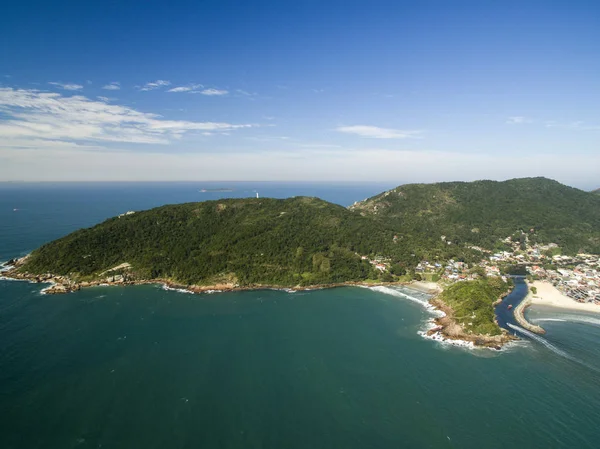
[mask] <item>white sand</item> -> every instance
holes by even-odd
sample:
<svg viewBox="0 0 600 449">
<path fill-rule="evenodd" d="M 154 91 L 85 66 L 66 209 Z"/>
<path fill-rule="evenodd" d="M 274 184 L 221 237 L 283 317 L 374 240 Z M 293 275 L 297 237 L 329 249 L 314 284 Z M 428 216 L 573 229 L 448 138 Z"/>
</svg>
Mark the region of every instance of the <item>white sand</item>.
<svg viewBox="0 0 600 449">
<path fill-rule="evenodd" d="M 533 294 L 530 292 L 528 296 L 531 300 L 531 305 L 541 305 L 566 309 L 583 311 L 600 313 L 600 306 L 592 303 L 580 303 L 573 299 L 565 295 L 550 283 L 541 281 L 533 281 L 535 282 L 531 285 L 537 289 L 537 293 Z"/>
<path fill-rule="evenodd" d="M 438 293 L 442 291 L 441 286 L 434 282 L 418 281 L 414 281 L 407 286 L 423 292 L 428 293 Z"/>
</svg>

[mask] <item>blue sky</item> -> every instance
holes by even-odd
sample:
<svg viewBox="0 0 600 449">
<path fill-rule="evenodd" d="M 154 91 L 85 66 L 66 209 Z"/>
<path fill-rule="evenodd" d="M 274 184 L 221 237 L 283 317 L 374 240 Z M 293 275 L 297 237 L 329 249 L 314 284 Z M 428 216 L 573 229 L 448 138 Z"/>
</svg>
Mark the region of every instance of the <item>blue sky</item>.
<svg viewBox="0 0 600 449">
<path fill-rule="evenodd" d="M 0 30 L 0 180 L 320 180 L 418 182 L 546 176 L 583 188 L 600 187 L 600 3 L 591 1 L 308 1 L 296 2 L 130 2 L 13 2 L 2 7 Z"/>
</svg>

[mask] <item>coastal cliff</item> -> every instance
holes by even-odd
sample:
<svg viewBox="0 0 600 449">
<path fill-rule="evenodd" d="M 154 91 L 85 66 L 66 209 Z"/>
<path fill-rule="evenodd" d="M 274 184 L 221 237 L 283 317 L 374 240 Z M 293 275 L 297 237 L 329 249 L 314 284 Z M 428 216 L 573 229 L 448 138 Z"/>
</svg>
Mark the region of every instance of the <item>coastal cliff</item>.
<svg viewBox="0 0 600 449">
<path fill-rule="evenodd" d="M 462 342 L 468 342 L 477 347 L 486 347 L 499 350 L 505 344 L 518 339 L 505 330 L 499 327 L 493 318 L 492 323 L 497 329 L 489 333 L 485 333 L 466 328 L 473 326 L 466 326 L 461 318 L 457 315 L 456 310 L 443 300 L 443 294 L 439 294 L 430 300 L 431 304 L 438 310 L 442 312 L 443 316 L 434 319 L 435 327 L 427 331 L 427 335 L 437 340 L 450 340 Z M 493 310 L 494 306 L 492 302 L 489 306 Z"/>
</svg>

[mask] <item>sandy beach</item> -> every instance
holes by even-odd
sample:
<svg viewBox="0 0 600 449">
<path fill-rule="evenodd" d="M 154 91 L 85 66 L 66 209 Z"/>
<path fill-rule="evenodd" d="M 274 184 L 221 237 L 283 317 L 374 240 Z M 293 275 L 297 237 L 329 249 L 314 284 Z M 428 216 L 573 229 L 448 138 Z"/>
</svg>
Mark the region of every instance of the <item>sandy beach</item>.
<svg viewBox="0 0 600 449">
<path fill-rule="evenodd" d="M 534 281 L 534 283 L 529 285 L 530 289 L 528 296 L 533 306 L 538 305 L 548 306 L 558 308 L 582 311 L 600 313 L 600 306 L 592 303 L 580 303 L 570 298 L 562 293 L 558 289 L 548 282 L 538 281 Z M 537 294 L 532 294 L 531 287 L 535 287 L 537 290 Z"/>
<path fill-rule="evenodd" d="M 434 282 L 418 281 L 414 281 L 407 285 L 407 287 L 412 288 L 419 291 L 430 294 L 435 294 L 439 293 L 444 290 L 440 285 Z"/>
</svg>

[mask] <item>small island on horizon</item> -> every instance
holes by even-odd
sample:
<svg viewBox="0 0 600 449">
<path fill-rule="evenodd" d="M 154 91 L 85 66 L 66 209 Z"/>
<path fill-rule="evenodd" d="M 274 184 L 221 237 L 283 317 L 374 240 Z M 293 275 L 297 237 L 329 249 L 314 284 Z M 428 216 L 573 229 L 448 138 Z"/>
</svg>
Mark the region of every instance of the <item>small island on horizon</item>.
<svg viewBox="0 0 600 449">
<path fill-rule="evenodd" d="M 24 258 L 10 261 L 2 276 L 52 284 L 46 293 L 63 293 L 97 285 L 127 285 L 156 283 L 193 292 L 240 290 L 267 288 L 306 289 L 354 285 L 406 285 L 416 281 L 419 288 L 436 293 L 431 303 L 444 313 L 430 333 L 483 346 L 499 347 L 515 338 L 496 323 L 494 308 L 513 288 L 507 273 L 526 274 L 530 280 L 547 280 L 574 302 L 600 308 L 600 279 L 597 256 L 600 252 L 600 197 L 544 178 L 525 178 L 501 182 L 487 181 L 403 185 L 345 208 L 313 197 L 228 199 L 172 205 L 119 215 L 88 229 L 83 229 L 44 245 Z"/>
</svg>

